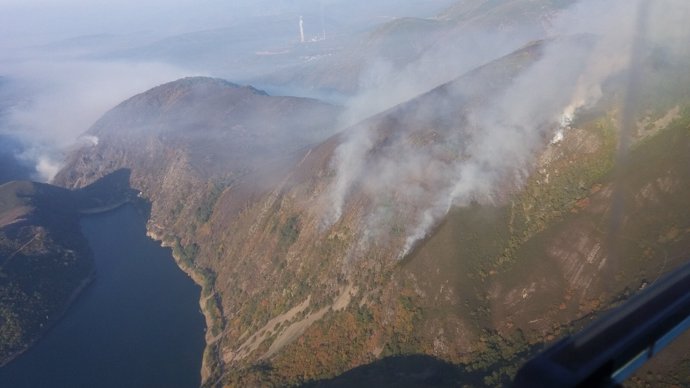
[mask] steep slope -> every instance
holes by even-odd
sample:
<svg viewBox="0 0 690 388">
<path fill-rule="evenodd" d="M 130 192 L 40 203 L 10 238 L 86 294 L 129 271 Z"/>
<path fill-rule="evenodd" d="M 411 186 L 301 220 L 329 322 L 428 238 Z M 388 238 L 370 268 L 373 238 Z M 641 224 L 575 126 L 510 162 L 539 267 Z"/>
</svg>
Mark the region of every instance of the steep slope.
<svg viewBox="0 0 690 388">
<path fill-rule="evenodd" d="M 280 186 L 262 201 L 229 219 L 219 212 L 211 219 L 210 234 L 220 230 L 220 236 L 197 241 L 206 248 L 208 240 L 230 242 L 230 253 L 202 249 L 198 260 L 219 269 L 216 285 L 230 289 L 223 298 L 227 334 L 220 346 L 225 363 L 230 363 L 226 384 L 233 386 L 271 383 L 299 383 L 345 371 L 384 356 L 419 353 L 464 365 L 456 374 L 466 380 L 479 371 L 485 385 L 503 383 L 532 349 L 574 328 L 686 260 L 690 247 L 686 194 L 690 120 L 687 93 L 681 87 L 655 91 L 682 105 L 659 105 L 657 96 L 644 101 L 643 107 L 657 106 L 641 118 L 635 130 L 635 145 L 626 165 L 613 169 L 620 128 L 613 112 L 619 104 L 613 99 L 604 100 L 593 111 L 583 112 L 559 143 L 544 142 L 530 178 L 523 186 L 506 182 L 496 200 L 477 197 L 467 205 L 452 209 L 428 238 L 400 263 L 395 261 L 411 215 L 403 191 L 388 185 L 390 198 L 371 197 L 366 180 L 350 193 L 339 222 L 324 226 L 318 201 L 328 184 L 332 143 L 313 151 L 300 168 L 294 183 Z M 443 109 L 426 111 L 423 97 L 366 122 L 375 129 L 371 148 L 365 155 L 368 169 L 375 169 L 377 158 L 402 150 L 398 138 L 443 142 Z M 389 211 L 375 218 L 386 221 L 368 240 L 368 216 L 378 209 Z M 658 88 L 658 79 L 651 75 L 645 87 Z M 433 185 L 428 171 L 416 178 Z M 687 381 L 683 373 L 666 384 Z M 459 103 L 447 94 L 443 100 L 452 106 Z M 459 111 L 450 111 L 460 127 Z M 613 96 L 620 83 L 607 91 Z M 219 200 L 219 210 L 230 197 Z M 428 127 L 438 131 L 424 135 Z M 423 118 L 441 118 L 432 123 Z M 302 174 L 312 177 L 300 182 Z"/>
</svg>

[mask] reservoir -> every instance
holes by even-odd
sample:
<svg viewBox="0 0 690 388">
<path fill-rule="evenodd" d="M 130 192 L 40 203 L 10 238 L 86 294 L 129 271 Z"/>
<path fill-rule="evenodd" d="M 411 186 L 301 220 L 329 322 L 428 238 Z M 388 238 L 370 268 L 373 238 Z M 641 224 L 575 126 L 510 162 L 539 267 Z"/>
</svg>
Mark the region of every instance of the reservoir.
<svg viewBox="0 0 690 388">
<path fill-rule="evenodd" d="M 198 387 L 200 383 L 201 360 L 204 347 L 204 319 L 199 309 L 200 288 L 176 266 L 169 248 L 164 248 L 146 236 L 145 226 L 146 218 L 130 204 L 109 212 L 84 217 L 81 222 L 82 230 L 90 245 L 95 257 L 96 278 L 82 293 L 60 321 L 37 343 L 24 354 L 0 370 L 0 387 L 26 388 L 79 387 Z"/>
</svg>

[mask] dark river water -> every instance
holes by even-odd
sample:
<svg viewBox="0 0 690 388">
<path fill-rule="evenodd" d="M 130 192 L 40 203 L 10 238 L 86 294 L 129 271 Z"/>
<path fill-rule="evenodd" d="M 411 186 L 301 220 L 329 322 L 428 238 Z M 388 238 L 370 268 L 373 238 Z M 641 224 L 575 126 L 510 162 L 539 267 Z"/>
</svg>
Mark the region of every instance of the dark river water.
<svg viewBox="0 0 690 388">
<path fill-rule="evenodd" d="M 198 305 L 200 290 L 174 263 L 170 249 L 163 248 L 145 235 L 145 217 L 128 205 L 111 212 L 85 217 L 82 221 L 82 229 L 95 255 L 96 279 L 81 295 L 58 324 L 54 327 L 29 351 L 0 370 L 0 388 L 78 387 L 199 387 L 201 362 L 204 345 L 204 320 Z"/>
</svg>

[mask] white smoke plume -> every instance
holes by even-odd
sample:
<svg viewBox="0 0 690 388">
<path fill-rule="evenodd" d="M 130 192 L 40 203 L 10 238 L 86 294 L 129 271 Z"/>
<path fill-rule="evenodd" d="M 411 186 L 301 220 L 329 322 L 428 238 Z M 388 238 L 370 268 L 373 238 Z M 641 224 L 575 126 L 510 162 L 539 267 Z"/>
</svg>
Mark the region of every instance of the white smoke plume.
<svg viewBox="0 0 690 388">
<path fill-rule="evenodd" d="M 45 155 L 41 155 L 36 162 L 37 180 L 45 182 L 51 181 L 55 175 L 59 172 L 60 166 L 59 161 L 54 160 L 49 156 Z"/>
<path fill-rule="evenodd" d="M 97 144 L 98 139 L 91 136 L 80 137 L 99 117 L 125 99 L 153 87 L 188 74 L 175 66 L 151 63 L 79 61 L 62 61 L 50 62 L 41 60 L 0 64 L 0 72 L 12 78 L 15 83 L 31 91 L 5 115 L 5 124 L 0 131 L 22 140 L 28 146 L 19 157 L 34 164 L 38 174 L 34 179 L 48 183 L 59 170 L 63 152 L 78 143 Z"/>
<path fill-rule="evenodd" d="M 77 139 L 77 140 L 87 144 L 85 145 L 96 146 L 99 144 L 99 138 L 96 136 L 88 135 L 84 135 Z"/>
<path fill-rule="evenodd" d="M 502 91 L 467 110 L 466 117 L 448 118 L 457 121 L 453 130 L 447 133 L 435 133 L 442 141 L 424 143 L 406 134 L 391 135 L 385 147 L 377 144 L 380 128 L 360 124 L 347 132 L 332 161 L 335 176 L 324 200 L 332 206 L 325 220 L 326 225 L 333 225 L 341 217 L 354 187 L 366 194 L 373 204 L 364 223 L 362 236 L 376 239 L 389 233 L 389 227 L 399 221 L 404 227 L 404 237 L 399 257 L 403 257 L 455 206 L 468 204 L 475 200 L 489 203 L 497 201 L 501 186 L 520 187 L 528 176 L 535 156 L 557 132 L 565 130 L 580 109 L 592 106 L 602 97 L 601 87 L 606 80 L 627 68 L 635 27 L 637 1 L 620 0 L 603 2 L 591 0 L 580 2 L 560 14 L 553 22 L 553 38 L 546 42 L 540 58 L 525 70 Z M 437 98 L 428 104 L 436 115 L 444 111 L 445 98 Z M 405 84 L 405 77 L 399 77 L 400 84 L 394 90 L 416 90 L 417 85 Z M 451 91 L 457 96 L 471 96 L 478 91 L 460 89 Z M 689 6 L 670 0 L 668 4 L 687 10 Z M 377 106 L 386 106 L 387 100 Z M 674 27 L 664 26 L 663 31 Z"/>
</svg>

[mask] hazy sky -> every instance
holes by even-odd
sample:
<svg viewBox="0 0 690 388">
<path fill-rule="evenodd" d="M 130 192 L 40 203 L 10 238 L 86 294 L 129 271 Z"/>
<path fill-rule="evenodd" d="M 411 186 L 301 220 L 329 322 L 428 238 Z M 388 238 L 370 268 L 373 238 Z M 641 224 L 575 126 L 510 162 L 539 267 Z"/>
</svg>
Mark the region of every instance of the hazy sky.
<svg viewBox="0 0 690 388">
<path fill-rule="evenodd" d="M 82 35 L 108 33 L 112 34 L 151 31 L 168 34 L 223 27 L 243 19 L 283 13 L 319 12 L 323 6 L 327 16 L 340 19 L 351 17 L 354 21 L 364 16 L 374 17 L 383 15 L 400 16 L 430 16 L 454 1 L 450 0 L 408 0 L 402 3 L 391 0 L 382 0 L 374 2 L 363 0 L 172 0 L 149 0 L 145 1 L 125 0 L 112 1 L 98 0 L 0 0 L 0 47 L 15 47 L 26 44 L 37 44 Z"/>
<path fill-rule="evenodd" d="M 126 33 L 144 30 L 154 30 L 166 33 L 182 32 L 190 30 L 217 27 L 232 20 L 238 10 L 243 7 L 239 4 L 228 6 L 226 2 L 218 0 L 184 0 L 164 1 L 158 0 L 146 1 L 120 0 L 115 2 L 98 0 L 0 0 L 0 28 L 3 44 L 43 43 L 48 40 L 65 38 L 80 35 L 108 33 Z"/>
</svg>

